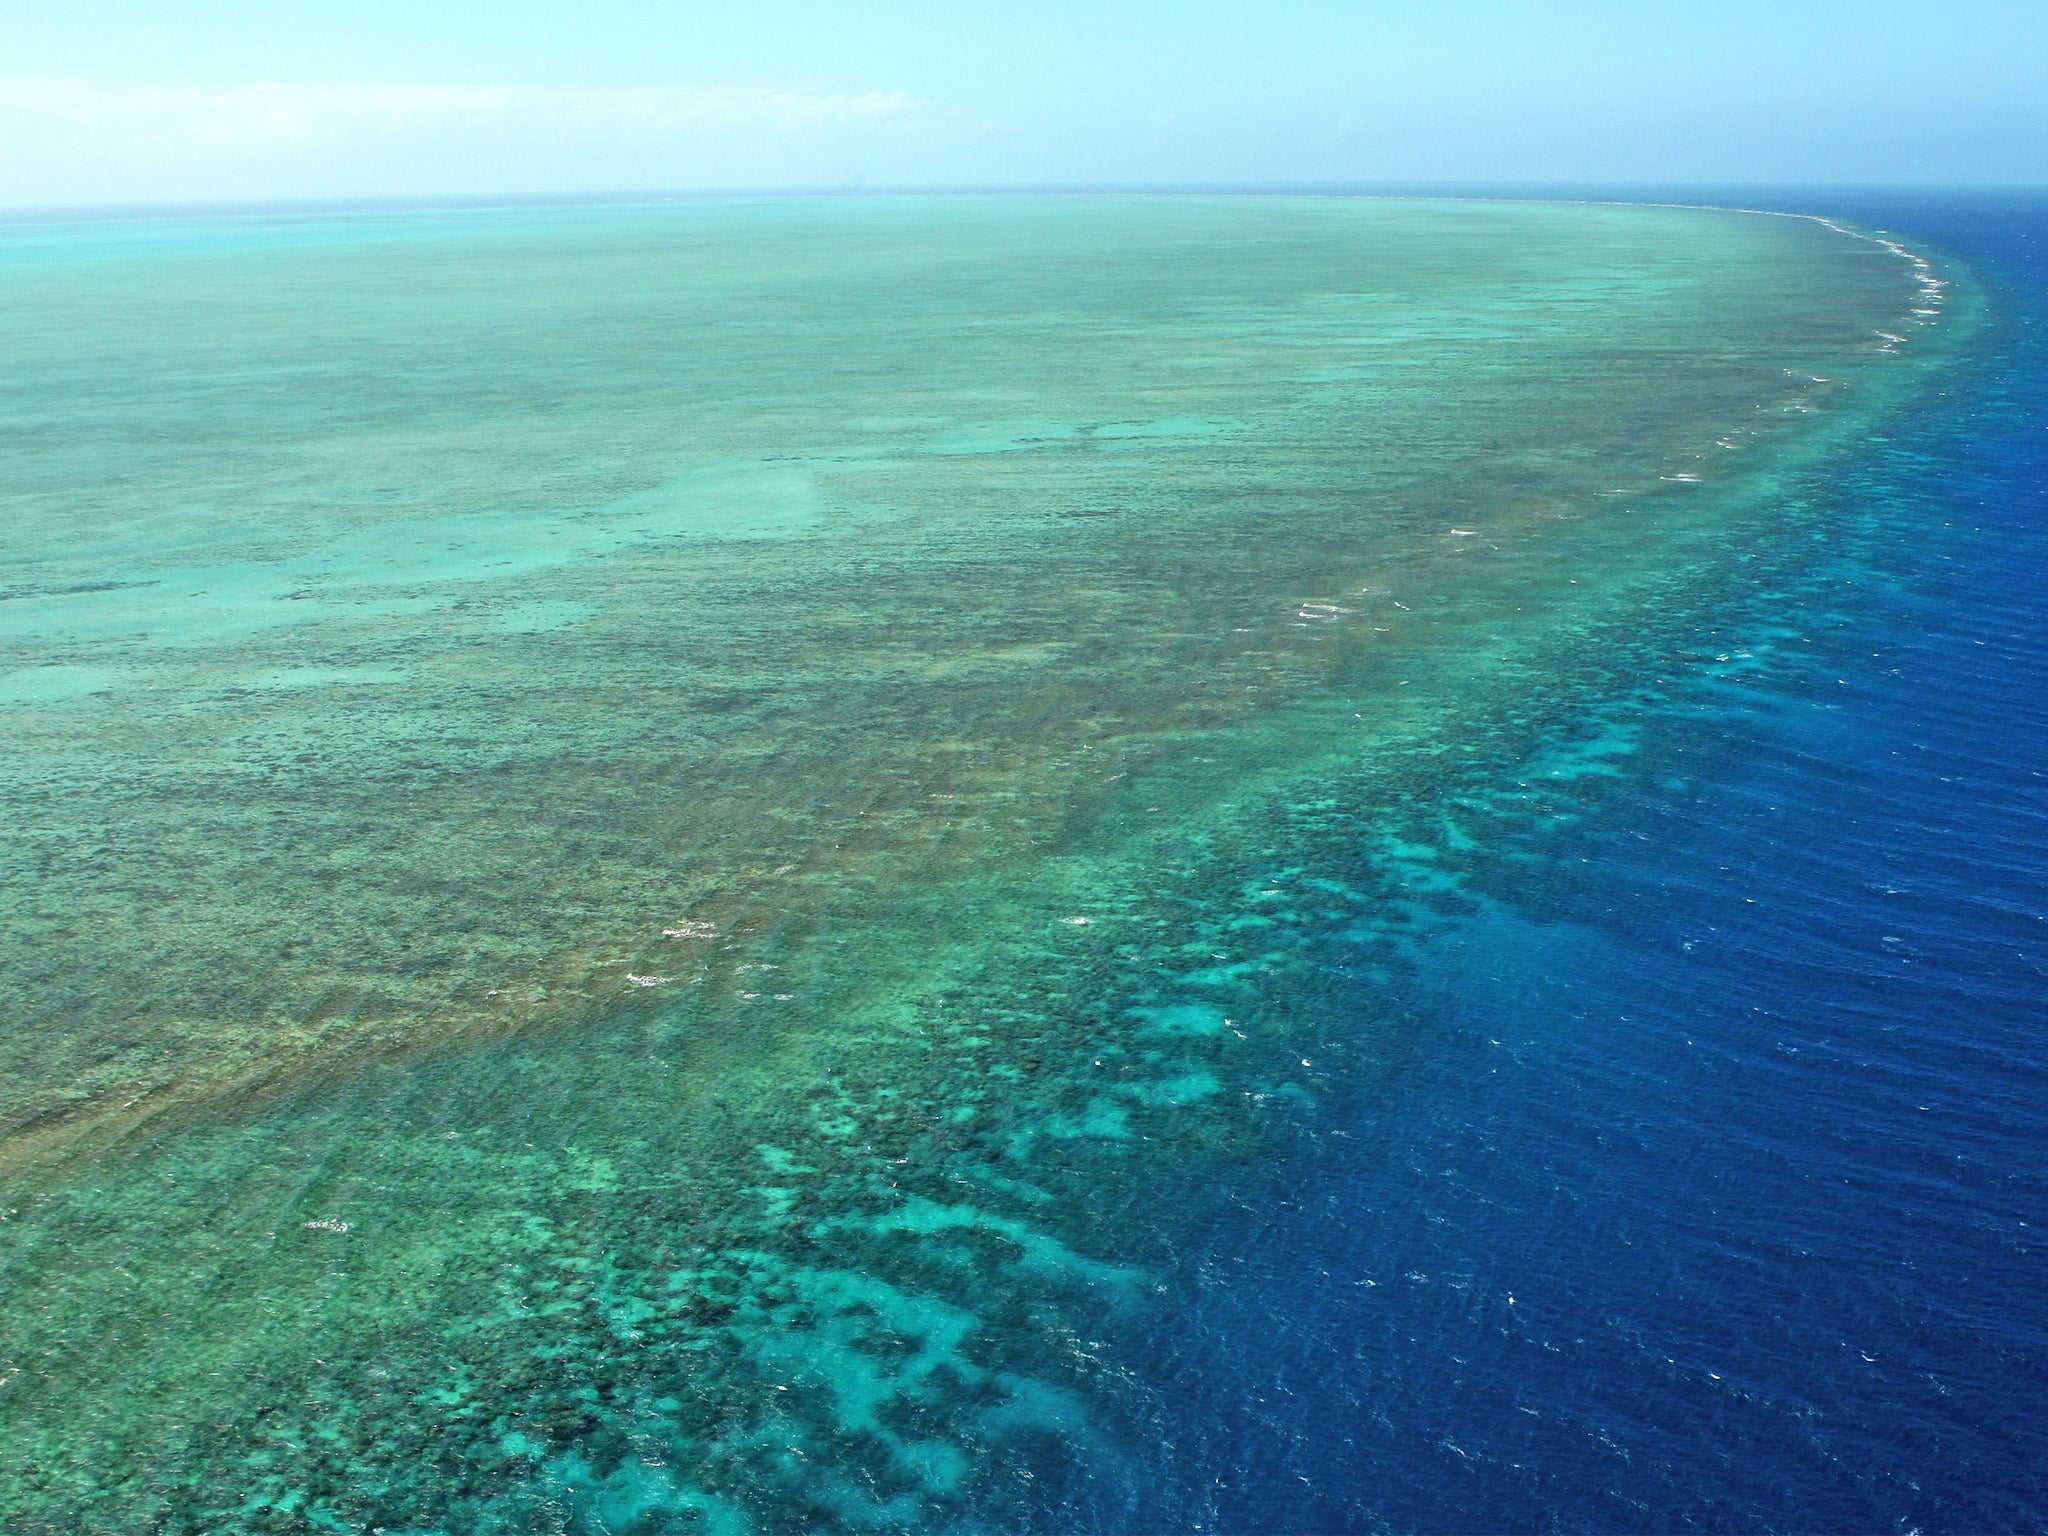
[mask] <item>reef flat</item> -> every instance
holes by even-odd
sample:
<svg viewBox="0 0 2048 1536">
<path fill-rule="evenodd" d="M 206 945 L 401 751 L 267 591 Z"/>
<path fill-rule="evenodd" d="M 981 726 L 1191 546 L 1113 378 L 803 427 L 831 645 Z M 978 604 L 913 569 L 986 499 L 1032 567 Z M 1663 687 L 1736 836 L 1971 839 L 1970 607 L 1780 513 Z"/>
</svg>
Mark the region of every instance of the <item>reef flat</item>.
<svg viewBox="0 0 2048 1536">
<path fill-rule="evenodd" d="M 1599 705 L 1645 683 L 1704 611 L 1797 562 L 1801 488 L 1931 377 L 1970 306 L 1923 255 L 1816 220 L 1695 209 L 1299 198 L 809 199 L 13 227 L 0 239 L 7 518 L 0 601 L 0 913 L 2 1513 L 23 1531 L 1015 1528 L 1034 1492 L 1111 1450 L 1157 1384 L 1118 1359 L 1218 1167 L 1257 1167 L 1334 1097 L 1363 1092 L 1404 1050 L 1402 1006 L 1332 1008 L 1315 936 L 1372 924 L 1387 946 L 1459 905 L 1464 876 L 1634 746 Z"/>
</svg>

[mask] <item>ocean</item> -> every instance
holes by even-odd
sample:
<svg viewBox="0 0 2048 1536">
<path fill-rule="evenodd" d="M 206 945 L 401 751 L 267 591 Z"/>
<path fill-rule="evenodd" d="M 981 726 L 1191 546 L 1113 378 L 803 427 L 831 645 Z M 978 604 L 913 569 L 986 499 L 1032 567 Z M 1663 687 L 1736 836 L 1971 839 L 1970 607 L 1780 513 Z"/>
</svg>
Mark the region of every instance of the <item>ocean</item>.
<svg viewBox="0 0 2048 1536">
<path fill-rule="evenodd" d="M 1151 1342 L 1145 1368 L 1178 1388 L 1159 1425 L 1169 1458 L 1043 1527 L 1237 1531 L 1981 1531 L 2038 1529 L 2048 1505 L 2048 1329 L 2037 1282 L 2048 1215 L 2048 1072 L 2042 1048 L 2048 962 L 2048 699 L 2038 682 L 2048 631 L 2040 599 L 2048 552 L 2048 204 L 2028 195 L 1816 195 L 1768 204 L 1841 215 L 1967 261 L 1989 284 L 1994 315 L 1968 364 L 1923 407 L 1846 459 L 1830 497 L 1826 547 L 1793 583 L 1699 631 L 1631 714 L 1657 764 L 1600 781 L 1536 855 L 1429 940 L 1402 975 L 1424 1049 L 1307 1147 L 1281 1189 L 1261 1191 L 1184 1260 L 1182 1313 Z M 1337 974 L 1361 961 L 1338 945 L 1325 960 Z"/>
<path fill-rule="evenodd" d="M 7 1090 L 0 1097 L 0 1516 L 21 1531 L 1314 1531 L 2022 1529 L 2043 1519 L 2042 1129 L 2041 529 L 2048 204 L 1814 194 L 1773 215 L 1631 204 L 1215 197 L 784 199 L 17 224 L 0 232 L 10 522 L 0 612 Z"/>
</svg>

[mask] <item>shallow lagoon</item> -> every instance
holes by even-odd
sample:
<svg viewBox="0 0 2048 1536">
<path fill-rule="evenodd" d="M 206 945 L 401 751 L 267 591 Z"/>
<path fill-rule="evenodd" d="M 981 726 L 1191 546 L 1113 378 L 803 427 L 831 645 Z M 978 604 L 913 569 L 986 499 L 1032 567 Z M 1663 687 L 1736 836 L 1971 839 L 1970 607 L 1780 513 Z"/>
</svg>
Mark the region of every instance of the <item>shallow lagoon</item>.
<svg viewBox="0 0 2048 1536">
<path fill-rule="evenodd" d="M 1329 1105 L 1367 1092 L 1409 1049 L 1399 950 L 1469 908 L 1472 879 L 1637 748 L 1612 703 L 1651 683 L 1698 615 L 1800 567 L 1831 456 L 1923 387 L 1957 325 L 1900 253 L 1813 221 L 1679 209 L 1274 199 L 1098 198 L 750 202 L 119 224 L 11 231 L 4 350 L 11 518 L 4 581 L 6 995 L 22 1002 L 6 1041 L 8 1512 L 29 1529 L 711 1529 L 1000 1525 L 1116 1447 L 1162 1390 L 1128 1355 L 1220 1169 L 1274 1165 Z M 1334 1006 L 1317 943 L 1366 928 L 1388 955 L 1383 1007 Z"/>
</svg>

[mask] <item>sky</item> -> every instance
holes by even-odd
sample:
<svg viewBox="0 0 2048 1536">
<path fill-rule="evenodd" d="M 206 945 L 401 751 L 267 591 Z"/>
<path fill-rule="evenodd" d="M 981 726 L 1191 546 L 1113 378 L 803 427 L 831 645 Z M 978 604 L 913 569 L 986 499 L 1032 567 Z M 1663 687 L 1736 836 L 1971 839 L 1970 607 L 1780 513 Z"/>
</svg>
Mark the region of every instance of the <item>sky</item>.
<svg viewBox="0 0 2048 1536">
<path fill-rule="evenodd" d="M 329 0 L 0 0 L 0 207 L 803 187 L 1536 183 L 2040 185 L 2048 181 L 2048 4 L 1803 0 L 1637 3 L 1289 3 L 1049 3 L 616 0 Z"/>
</svg>

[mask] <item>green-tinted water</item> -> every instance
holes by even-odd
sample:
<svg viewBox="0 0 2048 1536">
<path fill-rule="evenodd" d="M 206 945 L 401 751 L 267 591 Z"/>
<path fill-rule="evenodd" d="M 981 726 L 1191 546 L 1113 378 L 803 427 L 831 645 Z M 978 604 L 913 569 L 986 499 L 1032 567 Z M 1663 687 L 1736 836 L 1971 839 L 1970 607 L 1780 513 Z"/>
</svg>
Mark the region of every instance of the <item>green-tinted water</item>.
<svg viewBox="0 0 2048 1536">
<path fill-rule="evenodd" d="M 1209 1167 L 1259 1158 L 1276 1125 L 1399 1051 L 1399 1015 L 1336 1027 L 1296 950 L 1315 925 L 1408 919 L 1391 897 L 1311 873 L 1318 846 L 1381 846 L 1388 878 L 1424 906 L 1488 819 L 1541 812 L 1483 785 L 1597 774 L 1631 743 L 1585 729 L 1587 702 L 1648 668 L 1702 605 L 1763 572 L 1788 484 L 1915 381 L 1914 326 L 1941 307 L 1900 253 L 1807 220 L 1644 208 L 1157 198 L 771 202 L 14 229 L 0 244 L 7 520 L 0 585 L 3 1204 L 0 1512 L 23 1530 L 705 1530 L 994 1521 L 1038 1479 L 1111 1438 L 1133 1381 L 1112 1346 Z"/>
</svg>

